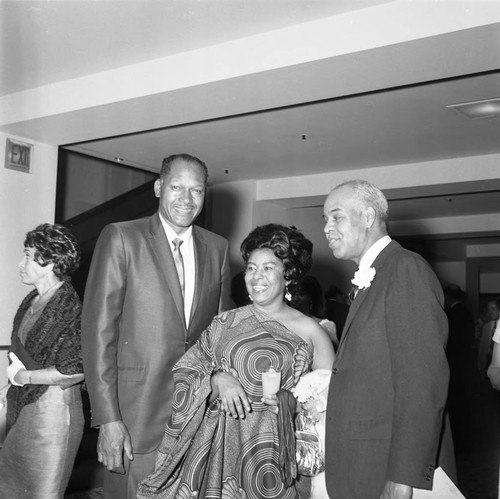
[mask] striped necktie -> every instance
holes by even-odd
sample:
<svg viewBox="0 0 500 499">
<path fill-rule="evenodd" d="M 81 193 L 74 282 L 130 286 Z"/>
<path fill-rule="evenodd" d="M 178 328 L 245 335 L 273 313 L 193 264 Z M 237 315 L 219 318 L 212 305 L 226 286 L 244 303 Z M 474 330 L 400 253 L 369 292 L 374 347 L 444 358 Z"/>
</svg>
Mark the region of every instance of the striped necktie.
<svg viewBox="0 0 500 499">
<path fill-rule="evenodd" d="M 185 286 L 185 278 L 184 263 L 182 254 L 179 247 L 183 244 L 183 240 L 177 238 L 172 241 L 174 248 L 173 255 L 182 292 L 184 298 Z"/>
</svg>

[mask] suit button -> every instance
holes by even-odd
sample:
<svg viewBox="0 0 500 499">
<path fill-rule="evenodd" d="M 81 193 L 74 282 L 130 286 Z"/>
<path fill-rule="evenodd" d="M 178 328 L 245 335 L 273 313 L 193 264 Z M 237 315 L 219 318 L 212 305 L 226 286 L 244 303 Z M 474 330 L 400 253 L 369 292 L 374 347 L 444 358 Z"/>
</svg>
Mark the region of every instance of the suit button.
<svg viewBox="0 0 500 499">
<path fill-rule="evenodd" d="M 338 367 L 337 369 L 336 367 L 332 369 L 332 374 L 337 374 L 338 372 Z"/>
</svg>

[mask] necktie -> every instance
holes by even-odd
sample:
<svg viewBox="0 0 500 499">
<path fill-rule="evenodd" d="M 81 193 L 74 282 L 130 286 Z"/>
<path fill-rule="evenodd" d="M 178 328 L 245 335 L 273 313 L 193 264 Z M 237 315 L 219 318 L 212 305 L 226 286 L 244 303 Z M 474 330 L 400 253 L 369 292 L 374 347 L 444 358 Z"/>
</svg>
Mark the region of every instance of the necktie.
<svg viewBox="0 0 500 499">
<path fill-rule="evenodd" d="M 183 296 L 184 296 L 185 287 L 185 283 L 184 264 L 182 254 L 179 247 L 183 244 L 183 240 L 177 238 L 172 241 L 174 246 L 173 256 L 176 267 Z"/>
<path fill-rule="evenodd" d="M 348 304 L 351 305 L 354 300 L 355 297 L 359 288 L 355 285 L 352 285 L 352 287 L 349 293 L 348 298 Z"/>
</svg>

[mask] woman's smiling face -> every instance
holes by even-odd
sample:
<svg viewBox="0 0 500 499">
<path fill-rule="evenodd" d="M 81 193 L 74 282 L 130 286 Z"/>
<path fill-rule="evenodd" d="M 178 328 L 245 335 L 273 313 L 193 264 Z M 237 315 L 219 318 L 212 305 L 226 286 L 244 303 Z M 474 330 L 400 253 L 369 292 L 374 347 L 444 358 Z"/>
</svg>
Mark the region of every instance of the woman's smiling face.
<svg viewBox="0 0 500 499">
<path fill-rule="evenodd" d="M 284 267 L 283 262 L 276 256 L 271 249 L 263 248 L 252 251 L 249 256 L 245 272 L 245 281 L 247 290 L 254 303 L 260 305 L 269 305 L 283 300 L 284 292 L 287 283 L 283 277 Z"/>
</svg>

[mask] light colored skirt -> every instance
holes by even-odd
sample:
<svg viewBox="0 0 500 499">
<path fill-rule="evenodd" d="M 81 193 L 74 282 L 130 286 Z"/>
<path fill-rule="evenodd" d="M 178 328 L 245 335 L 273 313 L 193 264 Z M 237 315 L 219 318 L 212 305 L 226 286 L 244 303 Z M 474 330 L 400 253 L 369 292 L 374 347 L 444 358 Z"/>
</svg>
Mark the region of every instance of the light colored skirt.
<svg viewBox="0 0 500 499">
<path fill-rule="evenodd" d="M 63 498 L 72 470 L 83 432 L 84 420 L 81 401 L 80 384 L 64 390 L 52 385 L 35 403 L 26 405 L 22 410 L 16 422 L 7 435 L 3 446 L 0 450 L 0 498 L 53 499 Z"/>
</svg>

